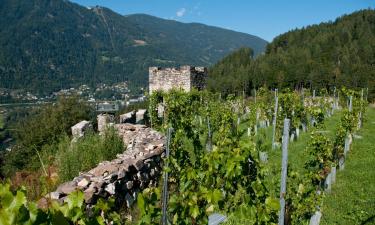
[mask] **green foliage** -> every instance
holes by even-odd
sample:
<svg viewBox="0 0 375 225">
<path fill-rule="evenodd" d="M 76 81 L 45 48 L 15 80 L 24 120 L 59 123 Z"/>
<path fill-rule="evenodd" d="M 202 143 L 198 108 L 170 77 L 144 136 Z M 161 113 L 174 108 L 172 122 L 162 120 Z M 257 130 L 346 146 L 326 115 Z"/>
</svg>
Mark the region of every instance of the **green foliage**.
<svg viewBox="0 0 375 225">
<path fill-rule="evenodd" d="M 61 97 L 58 102 L 52 105 L 47 105 L 43 107 L 38 111 L 18 122 L 14 129 L 15 129 L 16 144 L 13 148 L 11 152 L 7 153 L 5 157 L 6 159 L 5 164 L 2 169 L 5 174 L 9 176 L 15 172 L 15 171 L 27 168 L 40 168 L 40 162 L 35 152 L 42 150 L 43 146 L 52 145 L 58 141 L 63 136 L 70 133 L 71 126 L 84 119 L 89 120 L 93 118 L 93 110 L 86 104 L 75 97 Z M 48 152 L 53 155 L 56 152 L 51 148 L 50 148 L 52 152 Z"/>
<path fill-rule="evenodd" d="M 304 123 L 306 124 L 308 111 L 309 108 L 305 109 L 303 101 L 301 101 L 299 94 L 296 92 L 291 91 L 287 89 L 282 92 L 284 93 L 279 94 L 279 103 L 277 123 L 277 131 L 276 133 L 278 138 L 280 139 L 282 135 L 281 133 L 283 129 L 284 118 L 288 118 L 291 119 L 290 130 L 294 130 L 298 128 Z M 324 120 L 324 115 L 323 118 Z"/>
<path fill-rule="evenodd" d="M 158 112 L 157 112 L 159 104 L 162 105 L 163 103 L 163 93 L 159 91 L 157 91 L 155 92 L 149 96 L 149 112 L 150 116 L 151 126 L 156 129 L 161 128 L 162 124 L 162 118 L 159 118 L 158 116 Z"/>
<path fill-rule="evenodd" d="M 375 35 L 375 10 L 367 9 L 343 16 L 332 22 L 324 23 L 290 31 L 275 38 L 268 46 L 265 54 L 253 59 L 243 49 L 231 54 L 210 69 L 210 88 L 224 93 L 234 93 L 244 90 L 249 94 L 249 89 L 264 86 L 281 89 L 285 88 L 298 89 L 305 87 L 316 89 L 325 88 L 332 92 L 334 86 L 352 88 L 369 87 L 369 99 L 375 99 L 375 86 L 374 53 Z"/>
<path fill-rule="evenodd" d="M 313 131 L 311 139 L 306 150 L 307 154 L 309 154 L 310 158 L 305 164 L 305 168 L 308 170 L 312 184 L 317 185 L 321 185 L 323 180 L 324 180 L 330 171 L 334 159 L 332 154 L 333 146 L 332 142 L 329 138 L 324 135 L 320 133 L 314 133 Z"/>
<path fill-rule="evenodd" d="M 99 203 L 92 209 L 92 215 L 87 216 L 85 212 L 84 201 L 84 196 L 82 192 L 72 192 L 66 199 L 66 203 L 60 205 L 56 202 L 52 202 L 47 210 L 39 209 L 36 203 L 27 201 L 25 191 L 24 189 L 20 189 L 13 193 L 10 189 L 10 185 L 7 183 L 0 183 L 0 224 L 6 225 L 19 224 L 63 224 L 102 225 L 110 223 L 117 224 L 121 224 L 120 218 L 118 214 L 110 211 L 114 208 L 114 203 L 113 199 L 108 201 L 99 200 Z"/>
<path fill-rule="evenodd" d="M 61 181 L 65 181 L 70 180 L 79 174 L 79 172 L 88 170 L 96 166 L 99 162 L 107 160 L 111 160 L 115 158 L 117 154 L 122 153 L 124 150 L 123 142 L 117 134 L 114 129 L 108 129 L 104 134 L 104 136 L 100 136 L 97 134 L 89 134 L 75 142 L 71 143 L 70 137 L 64 136 L 56 146 L 57 150 L 56 156 L 57 166 L 59 170 L 59 177 Z"/>
<path fill-rule="evenodd" d="M 202 224 L 207 223 L 208 216 L 215 211 L 233 212 L 241 205 L 250 209 L 255 213 L 252 220 L 259 224 L 276 221 L 278 204 L 269 194 L 262 182 L 262 173 L 257 161 L 258 154 L 253 143 L 248 141 L 241 141 L 243 132 L 237 125 L 237 117 L 241 111 L 238 100 L 231 96 L 225 101 L 221 101 L 218 96 L 207 93 L 198 92 L 184 93 L 176 90 L 167 94 L 161 92 L 165 105 L 165 127 L 173 127 L 174 129 L 171 145 L 171 153 L 168 159 L 169 167 L 164 169 L 169 172 L 169 188 L 168 219 L 173 224 Z M 150 195 L 150 189 L 143 194 L 143 199 L 138 202 L 142 211 L 141 222 L 146 223 L 156 224 L 160 222 L 160 207 L 159 194 Z M 209 141 L 205 138 L 208 132 L 208 123 L 212 134 L 212 150 L 203 147 Z M 149 214 L 145 208 L 145 202 L 152 205 L 150 211 L 154 217 Z"/>
<path fill-rule="evenodd" d="M 252 67 L 253 50 L 249 48 L 242 48 L 230 54 L 221 60 L 214 66 L 210 68 L 209 72 L 210 76 L 209 77 L 208 84 L 209 88 L 213 91 L 219 91 L 226 95 L 233 93 L 238 93 L 242 94 L 242 90 L 249 94 L 253 86 L 248 80 L 248 73 Z"/>
<path fill-rule="evenodd" d="M 137 205 L 140 211 L 140 219 L 138 222 L 139 225 L 143 225 L 158 224 L 161 220 L 161 212 L 160 207 L 161 193 L 159 188 L 148 188 L 138 195 L 137 200 Z"/>
<path fill-rule="evenodd" d="M 124 81 L 129 81 L 131 87 L 143 87 L 147 85 L 148 66 L 173 66 L 189 64 L 207 66 L 217 61 L 223 57 L 232 49 L 237 49 L 243 46 L 250 46 L 257 55 L 264 51 L 267 42 L 254 36 L 200 24 L 186 24 L 174 21 L 141 14 L 126 16 L 120 15 L 106 8 L 98 7 L 91 9 L 73 3 L 60 0 L 51 1 L 45 0 L 31 0 L 26 2 L 21 0 L 4 0 L 0 6 L 0 28 L 0 45 L 4 47 L 0 53 L 0 60 L 2 75 L 0 79 L 1 87 L 16 89 L 24 89 L 34 92 L 49 93 L 53 91 L 83 84 L 95 86 L 99 83 L 114 83 Z"/>
<path fill-rule="evenodd" d="M 288 177 L 286 201 L 287 208 L 286 213 L 289 223 L 290 224 L 307 224 L 311 217 L 314 213 L 318 206 L 322 204 L 323 196 L 317 192 L 317 187 L 312 184 L 308 174 L 302 175 L 296 172 L 289 168 Z"/>
</svg>

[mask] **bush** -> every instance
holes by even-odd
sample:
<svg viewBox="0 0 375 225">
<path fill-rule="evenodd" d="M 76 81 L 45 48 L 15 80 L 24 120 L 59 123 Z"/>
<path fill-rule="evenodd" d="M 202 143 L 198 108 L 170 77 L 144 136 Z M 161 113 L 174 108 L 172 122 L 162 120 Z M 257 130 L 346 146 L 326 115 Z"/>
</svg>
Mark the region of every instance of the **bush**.
<svg viewBox="0 0 375 225">
<path fill-rule="evenodd" d="M 82 120 L 90 120 L 94 118 L 93 111 L 91 107 L 85 103 L 80 101 L 77 97 L 61 97 L 56 104 L 44 106 L 36 112 L 31 112 L 31 114 L 20 121 L 19 121 L 14 130 L 16 130 L 15 134 L 16 142 L 15 146 L 12 147 L 12 151 L 7 153 L 5 157 L 4 156 L 5 161 L 1 168 L 4 174 L 9 177 L 19 170 L 27 169 L 31 169 L 35 170 L 40 168 L 40 163 L 36 153 L 46 147 L 55 143 L 60 140 L 61 137 L 70 133 L 71 126 Z M 50 156 L 54 154 L 54 152 L 50 152 Z"/>
<path fill-rule="evenodd" d="M 22 188 L 12 192 L 9 183 L 4 183 L 0 182 L 0 224 L 4 225 L 19 224 L 122 224 L 120 217 L 116 212 L 113 212 L 114 206 L 114 199 L 104 200 L 100 199 L 97 205 L 93 207 L 91 215 L 87 215 L 85 211 L 84 198 L 84 194 L 81 192 L 73 192 L 66 198 L 66 202 L 61 205 L 56 202 L 48 202 L 48 208 L 44 209 L 39 208 L 35 202 L 31 202 L 26 199 L 26 190 Z"/>
<path fill-rule="evenodd" d="M 97 134 L 92 133 L 74 143 L 73 144 L 68 136 L 63 137 L 58 145 L 58 148 L 56 158 L 57 162 L 57 166 L 59 170 L 59 176 L 61 181 L 65 181 L 70 180 L 79 174 L 80 171 L 88 170 L 92 168 L 102 161 L 114 159 L 118 153 L 122 153 L 124 149 L 123 143 L 119 136 L 116 133 L 114 129 L 108 129 L 104 136 L 100 136 Z"/>
</svg>

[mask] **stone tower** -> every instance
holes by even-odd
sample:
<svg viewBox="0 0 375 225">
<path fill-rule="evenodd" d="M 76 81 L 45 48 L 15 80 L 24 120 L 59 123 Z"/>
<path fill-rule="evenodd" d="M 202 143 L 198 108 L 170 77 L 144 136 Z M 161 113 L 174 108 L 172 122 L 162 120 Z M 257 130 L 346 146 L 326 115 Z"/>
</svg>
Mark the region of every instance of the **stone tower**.
<svg viewBox="0 0 375 225">
<path fill-rule="evenodd" d="M 201 90 L 206 87 L 207 73 L 207 68 L 203 67 L 182 66 L 179 68 L 166 68 L 162 69 L 158 67 L 149 67 L 149 87 L 150 95 L 154 91 L 160 90 L 164 91 L 168 91 L 174 88 L 183 90 L 187 92 L 191 91 L 194 88 Z"/>
</svg>

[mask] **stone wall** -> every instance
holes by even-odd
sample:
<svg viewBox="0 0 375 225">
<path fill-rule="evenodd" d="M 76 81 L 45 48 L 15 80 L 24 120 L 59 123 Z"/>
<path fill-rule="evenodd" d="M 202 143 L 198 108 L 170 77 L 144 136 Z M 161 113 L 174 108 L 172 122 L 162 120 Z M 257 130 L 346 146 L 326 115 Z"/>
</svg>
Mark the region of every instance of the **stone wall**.
<svg viewBox="0 0 375 225">
<path fill-rule="evenodd" d="M 89 171 L 81 173 L 71 181 L 61 184 L 56 191 L 52 192 L 39 202 L 47 201 L 46 198 L 50 198 L 63 203 L 68 194 L 78 189 L 84 192 L 85 203 L 87 204 L 88 208 L 96 202 L 98 198 L 102 198 L 115 197 L 116 201 L 119 205 L 125 205 L 129 208 L 135 200 L 137 193 L 147 187 L 156 185 L 162 170 L 162 159 L 165 147 L 165 138 L 162 134 L 143 125 L 121 124 L 116 124 L 115 128 L 123 140 L 125 147 L 125 151 L 121 154 L 117 155 L 116 159 L 99 163 L 99 165 Z"/>
<path fill-rule="evenodd" d="M 99 133 L 102 134 L 106 129 L 114 124 L 115 117 L 113 115 L 104 113 L 102 114 L 100 114 L 97 116 L 98 128 Z"/>
<path fill-rule="evenodd" d="M 206 85 L 207 73 L 207 69 L 203 67 L 183 66 L 179 68 L 168 68 L 162 69 L 158 67 L 149 67 L 149 89 L 150 93 L 157 90 L 168 91 L 174 88 L 183 90 L 188 92 L 192 90 L 192 88 L 196 88 L 200 90 L 204 89 Z"/>
<path fill-rule="evenodd" d="M 88 132 L 93 132 L 93 127 L 91 122 L 89 121 L 84 120 L 80 122 L 71 127 L 71 129 L 72 135 L 74 140 L 76 140 L 82 137 Z"/>
</svg>

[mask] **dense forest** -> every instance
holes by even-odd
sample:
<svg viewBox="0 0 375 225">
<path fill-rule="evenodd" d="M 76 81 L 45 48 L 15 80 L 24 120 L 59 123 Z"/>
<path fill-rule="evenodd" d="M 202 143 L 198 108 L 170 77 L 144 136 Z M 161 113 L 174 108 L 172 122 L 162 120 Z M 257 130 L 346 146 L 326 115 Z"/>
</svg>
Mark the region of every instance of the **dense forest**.
<svg viewBox="0 0 375 225">
<path fill-rule="evenodd" d="M 339 87 L 343 86 L 352 88 L 361 87 L 369 87 L 369 97 L 374 99 L 375 93 L 375 10 L 368 9 L 356 12 L 350 15 L 342 16 L 333 22 L 323 23 L 288 32 L 277 37 L 268 46 L 265 54 L 254 59 L 252 49 L 243 48 L 227 56 L 210 69 L 210 78 L 209 85 L 211 89 L 225 93 L 245 92 L 250 94 L 251 90 L 261 86 L 297 89 L 302 87 L 315 89 Z"/>
<path fill-rule="evenodd" d="M 123 16 L 103 7 L 86 8 L 72 2 L 60 0 L 0 0 L 0 7 L 0 80 L 0 88 L 19 89 L 25 89 L 34 93 L 47 93 L 65 88 L 74 87 L 83 84 L 94 86 L 101 82 L 109 84 L 128 81 L 132 87 L 147 87 L 148 66 L 174 66 L 186 64 L 208 66 L 213 64 L 230 52 L 240 47 L 245 46 L 253 48 L 256 54 L 264 52 L 267 41 L 251 35 L 196 23 L 187 24 L 171 20 L 167 20 L 143 14 Z"/>
</svg>

